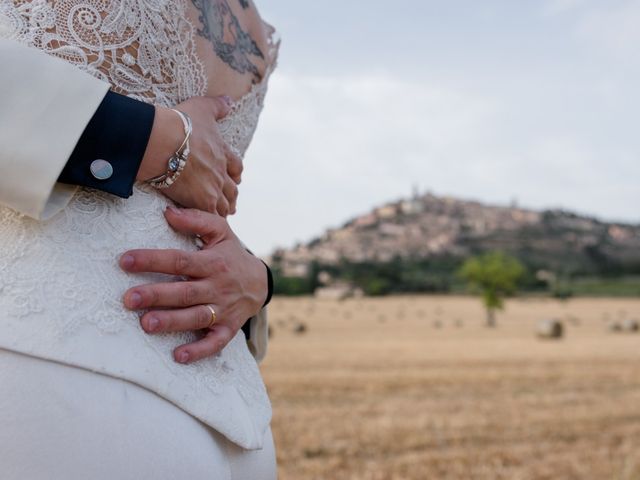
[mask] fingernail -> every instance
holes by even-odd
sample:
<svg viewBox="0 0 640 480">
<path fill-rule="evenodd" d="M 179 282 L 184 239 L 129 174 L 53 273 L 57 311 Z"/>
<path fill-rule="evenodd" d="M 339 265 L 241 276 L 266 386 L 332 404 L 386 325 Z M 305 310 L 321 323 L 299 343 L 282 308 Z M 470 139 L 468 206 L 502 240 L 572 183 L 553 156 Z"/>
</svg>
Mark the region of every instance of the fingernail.
<svg viewBox="0 0 640 480">
<path fill-rule="evenodd" d="M 181 215 L 182 213 L 183 212 L 179 209 L 173 206 L 169 206 L 168 205 L 167 210 L 176 215 Z"/>
<path fill-rule="evenodd" d="M 224 95 L 220 98 L 226 103 L 228 107 L 231 107 L 233 103 L 233 101 L 231 97 L 227 95 Z"/>
<path fill-rule="evenodd" d="M 148 330 L 151 332 L 156 331 L 158 328 L 160 323 L 158 319 L 154 317 L 150 317 L 148 321 Z"/>
<path fill-rule="evenodd" d="M 132 268 L 135 262 L 134 256 L 126 254 L 128 255 L 124 255 L 121 259 L 121 264 L 123 268 L 127 269 Z"/>
<path fill-rule="evenodd" d="M 142 298 L 140 294 L 136 293 L 132 293 L 129 297 L 129 303 L 132 308 L 138 308 L 142 303 Z"/>
<path fill-rule="evenodd" d="M 180 363 L 187 363 L 189 359 L 189 353 L 184 351 L 178 354 L 178 356 L 177 361 Z"/>
</svg>

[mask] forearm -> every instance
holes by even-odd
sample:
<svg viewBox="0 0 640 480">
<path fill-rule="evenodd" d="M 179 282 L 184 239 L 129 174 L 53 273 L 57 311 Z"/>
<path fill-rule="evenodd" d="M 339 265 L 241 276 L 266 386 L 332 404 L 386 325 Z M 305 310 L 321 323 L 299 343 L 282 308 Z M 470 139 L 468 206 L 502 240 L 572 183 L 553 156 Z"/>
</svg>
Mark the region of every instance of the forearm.
<svg viewBox="0 0 640 480">
<path fill-rule="evenodd" d="M 0 39 L 0 59 L 5 67 L 0 69 L 0 167 L 0 202 L 31 217 L 40 218 L 59 175 L 68 159 L 84 129 L 108 90 L 109 85 L 91 76 L 66 62 L 11 40 Z"/>
</svg>

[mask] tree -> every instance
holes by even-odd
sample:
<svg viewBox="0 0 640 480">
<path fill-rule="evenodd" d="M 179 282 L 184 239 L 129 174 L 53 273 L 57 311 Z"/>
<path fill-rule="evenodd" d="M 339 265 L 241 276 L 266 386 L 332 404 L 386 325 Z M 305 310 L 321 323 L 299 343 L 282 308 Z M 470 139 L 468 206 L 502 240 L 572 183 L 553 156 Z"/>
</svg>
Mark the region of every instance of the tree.
<svg viewBox="0 0 640 480">
<path fill-rule="evenodd" d="M 487 312 L 487 327 L 495 327 L 495 311 L 503 309 L 503 298 L 516 292 L 518 282 L 525 272 L 523 265 L 515 258 L 500 252 L 491 252 L 482 255 L 470 258 L 464 263 L 459 272 L 461 277 L 468 282 L 472 289 L 480 292 Z"/>
</svg>

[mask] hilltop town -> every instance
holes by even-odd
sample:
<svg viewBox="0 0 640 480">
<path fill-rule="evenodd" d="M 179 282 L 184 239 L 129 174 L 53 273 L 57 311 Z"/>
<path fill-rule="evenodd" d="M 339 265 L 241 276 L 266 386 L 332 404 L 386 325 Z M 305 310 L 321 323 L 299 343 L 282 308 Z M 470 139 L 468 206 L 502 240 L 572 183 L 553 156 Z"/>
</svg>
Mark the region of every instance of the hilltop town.
<svg viewBox="0 0 640 480">
<path fill-rule="evenodd" d="M 476 253 L 493 250 L 503 250 L 516 256 L 532 267 L 574 274 L 620 274 L 640 272 L 640 225 L 611 223 L 561 210 L 536 211 L 515 206 L 495 206 L 473 201 L 437 196 L 427 193 L 380 206 L 367 213 L 352 219 L 339 228 L 332 228 L 310 242 L 274 252 L 271 261 L 285 277 L 301 277 L 308 275 L 311 264 L 336 267 L 345 262 L 356 263 L 386 263 L 395 259 L 464 258 Z"/>
</svg>

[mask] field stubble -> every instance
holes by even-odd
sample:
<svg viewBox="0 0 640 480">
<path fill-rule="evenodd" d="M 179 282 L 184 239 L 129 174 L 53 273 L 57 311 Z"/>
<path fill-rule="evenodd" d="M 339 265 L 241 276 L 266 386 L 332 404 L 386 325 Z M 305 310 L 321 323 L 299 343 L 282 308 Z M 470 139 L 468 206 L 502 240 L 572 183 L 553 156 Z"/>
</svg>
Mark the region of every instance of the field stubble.
<svg viewBox="0 0 640 480">
<path fill-rule="evenodd" d="M 269 309 L 273 335 L 269 354 L 262 368 L 274 408 L 273 430 L 277 446 L 281 480 L 324 479 L 360 479 L 365 480 L 428 479 L 640 479 L 640 334 L 609 333 L 607 325 L 615 320 L 640 317 L 640 299 L 576 299 L 563 303 L 548 299 L 509 300 L 495 330 L 483 327 L 484 314 L 478 299 L 463 297 L 396 297 L 382 299 L 357 299 L 338 302 L 306 298 L 290 299 L 276 298 Z M 566 337 L 560 341 L 539 340 L 534 337 L 535 324 L 539 319 L 556 317 L 565 321 Z M 306 325 L 306 331 L 295 333 L 300 324 Z"/>
</svg>

